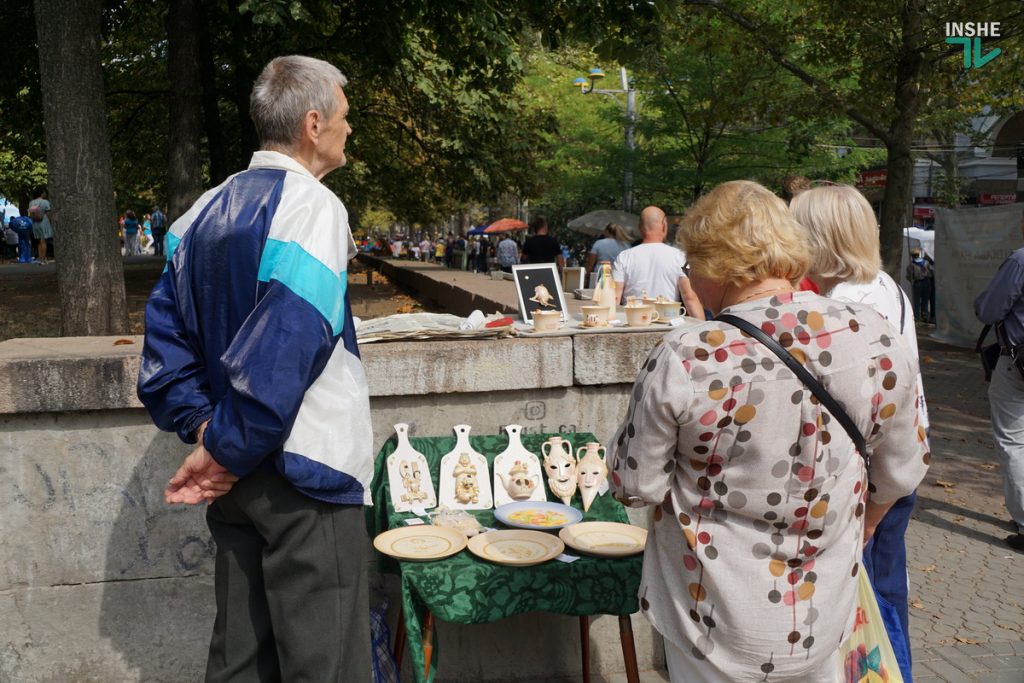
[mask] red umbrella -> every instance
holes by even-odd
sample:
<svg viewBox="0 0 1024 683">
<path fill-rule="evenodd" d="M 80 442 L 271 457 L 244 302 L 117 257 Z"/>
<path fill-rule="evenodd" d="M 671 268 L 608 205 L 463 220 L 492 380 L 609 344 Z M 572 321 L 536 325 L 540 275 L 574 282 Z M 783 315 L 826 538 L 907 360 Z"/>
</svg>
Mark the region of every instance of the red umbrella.
<svg viewBox="0 0 1024 683">
<path fill-rule="evenodd" d="M 487 226 L 484 231 L 485 234 L 492 234 L 528 229 L 528 224 L 520 220 L 511 218 L 503 218 Z"/>
</svg>

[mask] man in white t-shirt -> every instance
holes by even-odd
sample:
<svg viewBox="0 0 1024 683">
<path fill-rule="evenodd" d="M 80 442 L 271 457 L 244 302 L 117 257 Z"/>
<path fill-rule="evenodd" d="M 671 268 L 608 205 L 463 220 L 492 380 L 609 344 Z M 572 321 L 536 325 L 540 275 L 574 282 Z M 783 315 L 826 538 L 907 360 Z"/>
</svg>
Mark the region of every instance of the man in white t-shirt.
<svg viewBox="0 0 1024 683">
<path fill-rule="evenodd" d="M 677 248 L 664 243 L 668 230 L 666 214 L 656 206 L 649 206 L 642 211 L 639 228 L 642 236 L 642 243 L 619 254 L 613 265 L 613 278 L 622 303 L 629 297 L 641 297 L 645 291 L 649 298 L 664 297 L 672 301 L 682 301 L 689 316 L 704 319 L 703 308 L 697 296 L 692 289 L 684 270 L 686 259 L 684 252 Z"/>
</svg>

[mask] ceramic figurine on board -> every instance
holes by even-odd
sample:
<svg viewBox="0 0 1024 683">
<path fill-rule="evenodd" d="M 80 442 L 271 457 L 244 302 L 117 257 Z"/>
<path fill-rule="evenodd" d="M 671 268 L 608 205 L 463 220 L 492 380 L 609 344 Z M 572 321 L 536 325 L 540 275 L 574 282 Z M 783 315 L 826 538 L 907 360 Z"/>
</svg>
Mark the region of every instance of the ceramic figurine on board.
<svg viewBox="0 0 1024 683">
<path fill-rule="evenodd" d="M 440 494 L 440 504 L 450 509 L 469 510 L 480 510 L 493 508 L 493 501 L 489 466 L 486 458 L 474 449 L 469 440 L 470 425 L 458 425 L 454 428 L 457 438 L 454 448 L 441 459 L 439 478 Z"/>
<path fill-rule="evenodd" d="M 525 448 L 521 442 L 522 425 L 508 425 L 504 428 L 509 437 L 508 446 L 493 459 L 493 486 L 495 505 L 499 506 L 516 501 L 529 500 L 537 502 L 545 502 L 548 498 L 542 482 L 543 473 L 539 457 Z"/>
<path fill-rule="evenodd" d="M 405 492 L 399 498 L 404 502 L 408 502 L 414 504 L 422 502 L 427 499 L 427 492 L 421 489 L 421 478 L 420 463 L 414 460 L 400 460 L 399 469 L 403 485 Z"/>
<path fill-rule="evenodd" d="M 569 505 L 577 487 L 576 462 L 572 454 L 570 443 L 557 436 L 552 437 L 541 446 L 541 450 L 544 456 L 544 468 L 547 474 L 549 488 L 564 504 Z"/>
<path fill-rule="evenodd" d="M 530 298 L 530 301 L 537 303 L 546 308 L 553 307 L 552 302 L 554 298 L 553 296 L 544 284 L 540 284 L 535 287 L 534 296 Z"/>
<path fill-rule="evenodd" d="M 606 450 L 598 442 L 588 442 L 585 447 L 577 448 L 577 471 L 578 483 L 583 504 L 584 511 L 588 511 L 594 500 L 600 492 L 602 484 L 606 482 L 608 474 L 608 469 L 603 456 L 599 453 Z M 580 456 L 580 452 L 584 452 L 583 457 Z"/>
<path fill-rule="evenodd" d="M 462 504 L 479 503 L 479 486 L 477 482 L 477 468 L 471 463 L 469 453 L 461 453 L 453 472 L 455 479 L 455 496 L 457 501 Z"/>
<path fill-rule="evenodd" d="M 425 456 L 413 448 L 408 437 L 409 425 L 402 423 L 394 425 L 398 443 L 396 449 L 387 459 L 387 471 L 392 504 L 396 512 L 408 512 L 415 506 L 429 509 L 437 506 L 437 498 L 430 474 L 430 468 Z"/>
</svg>

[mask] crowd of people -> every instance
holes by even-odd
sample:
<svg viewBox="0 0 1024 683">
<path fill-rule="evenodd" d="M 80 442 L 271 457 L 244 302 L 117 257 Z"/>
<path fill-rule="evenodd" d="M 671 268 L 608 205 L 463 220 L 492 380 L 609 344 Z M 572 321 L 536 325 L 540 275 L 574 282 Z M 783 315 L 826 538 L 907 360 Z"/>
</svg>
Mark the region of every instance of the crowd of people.
<svg viewBox="0 0 1024 683">
<path fill-rule="evenodd" d="M 922 390 L 912 304 L 881 267 L 877 222 L 865 198 L 851 186 L 805 188 L 788 203 L 754 181 L 733 181 L 716 187 L 686 212 L 674 246 L 666 243 L 667 217 L 655 206 L 641 212 L 639 243 L 630 245 L 621 226 L 609 225 L 587 256 L 588 271 L 608 261 L 622 298 L 644 294 L 684 301 L 694 321 L 669 329 L 643 364 L 608 455 L 613 495 L 625 504 L 654 506 L 639 595 L 641 610 L 663 637 L 671 680 L 701 683 L 759 679 L 780 683 L 833 683 L 844 679 L 837 649 L 854 626 L 859 574 L 864 571 L 896 616 L 885 622 L 906 678 L 912 665 L 906 642 L 907 576 L 903 535 L 929 461 L 928 416 Z M 366 531 L 362 507 L 369 503 L 374 451 L 367 380 L 359 356 L 345 281 L 351 236 L 345 206 L 320 180 L 345 162 L 349 107 L 345 77 L 327 62 L 294 55 L 273 60 L 260 74 L 251 97 L 251 112 L 261 143 L 248 168 L 204 195 L 170 229 L 185 257 L 168 263 L 148 301 L 137 394 L 157 425 L 195 446 L 165 488 L 167 503 L 208 504 L 207 521 L 216 545 L 215 604 L 206 679 L 370 681 Z M 387 248 L 394 258 L 429 259 L 453 268 L 464 254 L 469 268 L 510 270 L 517 262 L 566 264 L 566 253 L 540 216 L 521 246 L 512 236 L 359 242 L 357 248 Z M 1011 380 L 1024 312 L 1024 254 L 1021 249 L 978 305 L 982 318 L 1005 323 L 1008 352 L 1000 367 Z M 126 211 L 122 228 L 128 250 L 135 253 L 147 222 Z M 1009 443 L 1007 459 L 1021 457 Z"/>
<path fill-rule="evenodd" d="M 160 256 L 165 255 L 165 243 L 168 221 L 167 217 L 158 205 L 154 205 L 151 213 L 145 213 L 140 221 L 135 211 L 129 208 L 118 219 L 118 232 L 122 247 L 122 255 L 127 256 L 134 256 L 146 254 Z"/>
<path fill-rule="evenodd" d="M 54 257 L 54 229 L 50 214 L 52 208 L 45 189 L 40 188 L 34 194 L 28 205 L 27 215 L 19 215 L 6 218 L 0 224 L 3 234 L 3 259 L 21 263 L 43 265 L 51 262 Z"/>
</svg>

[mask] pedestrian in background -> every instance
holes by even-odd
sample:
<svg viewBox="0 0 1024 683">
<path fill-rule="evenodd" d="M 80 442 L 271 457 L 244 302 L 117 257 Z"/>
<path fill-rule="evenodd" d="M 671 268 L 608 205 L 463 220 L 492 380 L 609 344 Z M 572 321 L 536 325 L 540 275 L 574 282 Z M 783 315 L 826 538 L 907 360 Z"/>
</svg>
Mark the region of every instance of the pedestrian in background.
<svg viewBox="0 0 1024 683">
<path fill-rule="evenodd" d="M 158 256 L 165 256 L 165 246 L 167 218 L 158 205 L 154 205 L 152 211 L 151 219 L 152 227 L 152 234 L 154 241 L 154 254 Z"/>
<path fill-rule="evenodd" d="M 609 223 L 602 232 L 602 237 L 596 241 L 588 253 L 586 258 L 585 269 L 587 273 L 597 272 L 597 265 L 603 261 L 614 263 L 617 257 L 624 251 L 630 247 L 630 239 L 621 226 L 615 223 Z"/>
<path fill-rule="evenodd" d="M 1000 356 L 991 377 L 988 392 L 993 433 L 998 450 L 1004 485 L 1004 501 L 1017 531 L 1004 539 L 1008 545 L 1018 551 L 1024 551 L 1024 370 L 1024 275 L 1024 247 L 1013 252 L 1002 264 L 986 288 L 974 301 L 975 314 L 982 323 L 994 326 L 1001 349 Z M 1024 238 L 1024 216 L 1022 216 L 1021 229 Z"/>
<path fill-rule="evenodd" d="M 140 241 L 139 231 L 140 227 L 139 222 L 134 211 L 129 208 L 125 213 L 122 228 L 124 234 L 126 255 L 132 256 L 140 254 Z"/>
<path fill-rule="evenodd" d="M 912 301 L 914 316 L 917 321 L 924 323 L 934 323 L 935 317 L 935 312 L 933 308 L 934 292 L 934 269 L 931 260 L 927 258 L 920 249 L 912 249 L 911 254 L 911 259 L 906 268 L 906 276 L 912 287 Z"/>
<path fill-rule="evenodd" d="M 48 249 L 52 250 L 54 235 L 54 231 L 48 215 L 52 208 L 47 196 L 45 189 L 39 189 L 29 204 L 28 214 L 33 223 L 32 235 L 38 242 L 38 258 L 36 262 L 42 265 L 48 264 L 47 255 Z"/>
</svg>

